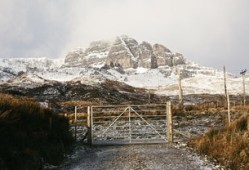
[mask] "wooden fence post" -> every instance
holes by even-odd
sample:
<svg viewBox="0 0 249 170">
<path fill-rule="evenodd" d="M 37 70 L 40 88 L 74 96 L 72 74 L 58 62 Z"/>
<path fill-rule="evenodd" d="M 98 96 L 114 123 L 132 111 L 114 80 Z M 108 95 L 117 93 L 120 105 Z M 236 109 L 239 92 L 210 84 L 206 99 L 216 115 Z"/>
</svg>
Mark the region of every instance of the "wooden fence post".
<svg viewBox="0 0 249 170">
<path fill-rule="evenodd" d="M 178 79 L 179 93 L 179 103 L 181 109 L 183 105 L 183 92 L 181 82 L 181 72 L 178 68 L 177 73 L 178 71 Z"/>
<path fill-rule="evenodd" d="M 169 143 L 173 143 L 173 127 L 172 114 L 171 101 L 168 101 L 167 104 L 167 135 L 168 141 Z"/>
<path fill-rule="evenodd" d="M 243 103 L 245 107 L 246 105 L 246 98 L 245 85 L 245 74 L 242 74 L 243 84 Z"/>
<path fill-rule="evenodd" d="M 75 141 L 77 141 L 77 106 L 75 106 L 75 118 L 74 122 L 75 126 Z"/>
<path fill-rule="evenodd" d="M 224 89 L 225 97 L 227 100 L 227 90 L 226 77 L 226 68 L 224 65 L 223 67 L 224 81 Z"/>
<path fill-rule="evenodd" d="M 88 106 L 87 109 L 87 127 L 90 128 L 90 120 L 91 122 L 90 117 L 90 106 Z"/>
<path fill-rule="evenodd" d="M 91 119 L 92 113 L 92 109 L 89 105 L 87 108 L 87 130 L 88 128 L 87 134 L 87 138 L 88 144 L 92 145 L 92 117 Z"/>
<path fill-rule="evenodd" d="M 77 120 L 77 106 L 75 106 L 75 119 L 74 121 L 76 124 Z"/>
<path fill-rule="evenodd" d="M 230 97 L 227 91 L 227 105 L 228 109 L 227 107 L 228 111 L 228 124 L 230 127 L 231 119 L 230 106 Z"/>
<path fill-rule="evenodd" d="M 150 105 L 151 101 L 151 97 L 150 90 L 148 90 L 148 102 Z"/>
</svg>

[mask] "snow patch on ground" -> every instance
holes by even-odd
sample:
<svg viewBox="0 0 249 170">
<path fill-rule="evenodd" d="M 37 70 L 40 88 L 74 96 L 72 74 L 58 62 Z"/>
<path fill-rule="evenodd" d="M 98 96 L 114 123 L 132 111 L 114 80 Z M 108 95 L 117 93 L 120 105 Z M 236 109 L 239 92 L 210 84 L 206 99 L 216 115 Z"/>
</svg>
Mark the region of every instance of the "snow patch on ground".
<svg viewBox="0 0 249 170">
<path fill-rule="evenodd" d="M 29 58 L 15 58 L 11 59 L 0 59 L 0 85 L 11 80 L 17 84 L 19 80 L 19 86 L 25 86 L 24 79 L 20 80 L 19 73 L 27 73 L 27 81 L 39 83 L 43 83 L 44 80 L 50 80 L 62 82 L 71 81 L 79 81 L 82 83 L 92 85 L 101 83 L 107 79 L 122 82 L 135 87 L 151 89 L 155 90 L 157 94 L 164 95 L 178 95 L 178 81 L 177 70 L 180 69 L 184 77 L 182 81 L 183 94 L 200 94 L 204 93 L 215 94 L 220 94 L 224 93 L 223 76 L 223 71 L 207 67 L 200 66 L 192 62 L 188 62 L 184 65 L 180 65 L 172 67 L 166 66 L 161 66 L 155 69 L 151 69 L 139 67 L 135 69 L 131 68 L 123 70 L 120 68 L 103 69 L 104 63 L 102 62 L 91 64 L 88 68 L 76 67 L 63 67 L 63 59 L 30 58 Z M 227 89 L 230 94 L 242 94 L 242 78 L 228 73 L 227 78 Z M 93 53 L 87 57 L 97 57 L 101 58 L 107 54 L 104 52 L 102 53 Z M 246 89 L 249 89 L 249 78 L 247 74 L 246 81 Z"/>
<path fill-rule="evenodd" d="M 183 93 L 186 94 L 220 94 L 224 93 L 224 78 L 221 76 L 217 75 L 213 76 L 207 75 L 195 75 L 195 76 L 188 78 L 183 79 L 182 81 L 182 85 Z M 242 94 L 243 90 L 242 81 L 241 77 L 237 77 L 237 78 L 230 76 L 228 76 L 227 81 L 227 87 L 229 94 L 237 95 Z M 157 94 L 166 95 L 177 95 L 179 90 L 178 89 L 178 83 L 176 80 L 175 82 L 161 86 L 161 88 L 156 91 Z M 247 77 L 246 82 L 246 89 L 249 89 L 249 80 Z"/>
<path fill-rule="evenodd" d="M 139 72 L 138 70 L 133 74 L 126 76 L 126 78 L 124 82 L 132 86 L 137 87 L 152 89 L 156 89 L 163 85 L 168 84 L 169 84 L 175 81 L 172 77 L 168 77 L 158 69 L 155 69 L 143 70 L 139 69 Z"/>
</svg>

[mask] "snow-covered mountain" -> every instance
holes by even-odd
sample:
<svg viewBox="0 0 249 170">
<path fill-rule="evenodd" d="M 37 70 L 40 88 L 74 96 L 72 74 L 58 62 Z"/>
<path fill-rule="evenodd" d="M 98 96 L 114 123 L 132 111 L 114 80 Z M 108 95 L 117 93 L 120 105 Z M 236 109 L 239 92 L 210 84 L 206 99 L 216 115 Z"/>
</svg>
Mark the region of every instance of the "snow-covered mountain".
<svg viewBox="0 0 249 170">
<path fill-rule="evenodd" d="M 96 67 L 96 65 L 100 65 L 104 64 L 116 66 L 121 66 L 125 69 L 130 68 L 136 68 L 140 67 L 149 68 L 157 68 L 160 66 L 175 66 L 181 64 L 185 64 L 185 61 L 181 53 L 172 53 L 169 49 L 164 46 L 160 44 L 156 44 L 152 45 L 147 42 L 143 42 L 139 44 L 136 40 L 130 37 L 126 36 L 115 37 L 117 38 L 113 41 L 96 41 L 92 42 L 86 50 L 80 49 L 69 53 L 66 57 L 64 67 L 75 67 L 79 66 L 86 67 L 91 66 Z"/>
<path fill-rule="evenodd" d="M 87 49 L 79 49 L 71 52 L 63 59 L 31 58 L 22 58 L 0 59 L 0 86 L 6 86 L 31 88 L 38 87 L 44 84 L 52 84 L 55 82 L 67 82 L 72 83 L 79 82 L 82 84 L 94 86 L 106 81 L 111 80 L 121 82 L 135 87 L 139 87 L 153 90 L 155 93 L 165 95 L 174 95 L 178 94 L 177 75 L 177 70 L 181 71 L 183 90 L 184 94 L 221 94 L 224 92 L 223 83 L 223 72 L 219 70 L 198 65 L 186 60 L 180 53 L 173 53 L 165 46 L 158 44 L 152 45 L 146 41 L 139 44 L 136 40 L 127 36 L 121 36 L 112 41 L 96 41 L 91 43 Z M 228 85 L 229 94 L 242 94 L 242 79 L 229 73 L 227 77 Z M 246 89 L 249 89 L 249 78 L 247 75 L 246 82 Z"/>
</svg>

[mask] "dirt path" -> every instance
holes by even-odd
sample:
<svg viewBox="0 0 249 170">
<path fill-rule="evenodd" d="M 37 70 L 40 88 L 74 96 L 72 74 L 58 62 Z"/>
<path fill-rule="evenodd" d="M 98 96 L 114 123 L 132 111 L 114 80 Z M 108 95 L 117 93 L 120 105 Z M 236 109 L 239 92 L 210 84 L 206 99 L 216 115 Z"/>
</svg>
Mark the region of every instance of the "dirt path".
<svg viewBox="0 0 249 170">
<path fill-rule="evenodd" d="M 114 146 L 107 146 L 103 147 L 78 149 L 78 152 L 72 157 L 68 160 L 69 164 L 65 164 L 59 169 L 68 170 L 182 170 L 217 169 L 214 165 L 206 161 L 200 159 L 196 154 L 192 153 L 187 149 L 183 147 L 179 148 L 175 145 L 169 146 L 171 145 L 163 144 L 157 145 L 136 145 Z"/>
</svg>

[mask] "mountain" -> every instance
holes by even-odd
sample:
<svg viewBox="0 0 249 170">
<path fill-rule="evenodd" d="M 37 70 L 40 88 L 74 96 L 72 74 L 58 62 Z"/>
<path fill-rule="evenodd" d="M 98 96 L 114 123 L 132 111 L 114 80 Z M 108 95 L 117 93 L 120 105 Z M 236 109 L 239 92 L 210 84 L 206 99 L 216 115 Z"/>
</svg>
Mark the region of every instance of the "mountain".
<svg viewBox="0 0 249 170">
<path fill-rule="evenodd" d="M 117 65 L 121 66 L 126 69 L 129 68 L 136 68 L 140 67 L 149 68 L 157 68 L 160 66 L 175 66 L 181 64 L 185 64 L 185 61 L 183 57 L 180 53 L 172 53 L 169 49 L 162 45 L 158 44 L 151 45 L 151 44 L 147 42 L 143 42 L 140 44 L 134 39 L 127 36 L 121 36 L 116 38 L 113 42 L 109 41 L 96 41 L 91 43 L 89 47 L 85 50 L 79 49 L 73 52 L 70 52 L 66 57 L 64 67 L 71 67 L 80 66 L 84 67 L 100 65 L 104 64 L 117 66 Z"/>
<path fill-rule="evenodd" d="M 67 90 L 60 90 L 69 86 L 77 84 L 94 87 L 94 89 L 106 87 L 104 84 L 109 81 L 116 82 L 116 83 L 129 85 L 129 87 L 150 89 L 154 93 L 162 95 L 178 95 L 177 69 L 181 71 L 182 83 L 184 94 L 224 94 L 223 81 L 223 72 L 219 70 L 198 65 L 184 58 L 182 54 L 173 52 L 163 45 L 159 44 L 151 44 L 147 42 L 138 42 L 133 38 L 126 36 L 120 36 L 111 41 L 101 40 L 90 43 L 89 47 L 85 49 L 78 49 L 67 54 L 64 59 L 30 58 L 24 58 L 0 59 L 0 91 L 4 92 L 17 89 L 23 91 L 31 93 L 29 89 L 43 89 L 38 91 L 47 94 L 64 94 L 70 97 L 70 91 L 67 95 Z M 242 94 L 242 78 L 228 73 L 227 80 L 227 86 L 230 94 Z M 246 89 L 249 89 L 249 79 L 247 75 L 246 80 Z M 122 89 L 116 88 L 117 91 L 124 92 L 126 88 Z M 54 89 L 55 85 L 58 88 Z"/>
</svg>

